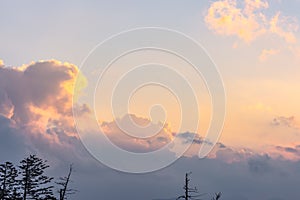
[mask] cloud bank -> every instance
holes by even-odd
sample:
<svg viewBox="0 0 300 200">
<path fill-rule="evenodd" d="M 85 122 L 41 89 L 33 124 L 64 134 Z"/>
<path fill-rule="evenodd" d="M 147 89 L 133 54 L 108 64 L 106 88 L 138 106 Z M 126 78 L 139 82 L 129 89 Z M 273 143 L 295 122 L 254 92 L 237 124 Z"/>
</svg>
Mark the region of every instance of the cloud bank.
<svg viewBox="0 0 300 200">
<path fill-rule="evenodd" d="M 210 143 L 197 134 L 188 132 L 174 134 L 167 126 L 152 123 L 147 119 L 131 116 L 138 124 L 150 124 L 152 128 L 162 128 L 158 135 L 147 140 L 138 140 L 123 135 L 124 133 L 117 128 L 116 121 L 101 123 L 104 129 L 113 142 L 130 151 L 143 152 L 153 151 L 171 140 L 175 137 L 180 138 L 182 143 L 192 140 L 194 144 L 186 154 L 171 166 L 151 174 L 134 175 L 117 172 L 108 168 L 97 162 L 89 155 L 82 145 L 76 133 L 72 115 L 72 100 L 73 92 L 72 87 L 75 79 L 79 72 L 77 67 L 69 63 L 63 63 L 55 60 L 34 62 L 20 67 L 9 67 L 1 66 L 0 71 L 0 161 L 19 160 L 30 153 L 35 153 L 50 161 L 50 165 L 55 169 L 51 172 L 60 175 L 70 163 L 74 163 L 75 170 L 73 178 L 75 187 L 81 191 L 72 198 L 74 199 L 96 199 L 100 197 L 104 199 L 121 199 L 125 200 L 156 199 L 176 197 L 182 194 L 183 177 L 185 172 L 192 171 L 192 183 L 200 188 L 200 192 L 209 193 L 204 199 L 211 199 L 210 194 L 220 191 L 224 194 L 223 199 L 237 200 L 244 199 L 270 200 L 275 199 L 287 199 L 296 197 L 300 178 L 299 169 L 300 149 L 298 144 L 287 146 L 275 145 L 267 152 L 255 152 L 250 149 L 229 147 L 225 144 L 218 143 L 207 159 L 200 160 L 195 156 L 200 145 L 204 143 Z M 281 118 L 273 119 L 273 126 L 289 126 L 295 118 Z M 79 105 L 74 109 L 79 109 L 82 114 L 89 114 L 90 108 L 86 105 Z M 128 116 L 123 116 L 118 123 L 126 123 Z"/>
</svg>

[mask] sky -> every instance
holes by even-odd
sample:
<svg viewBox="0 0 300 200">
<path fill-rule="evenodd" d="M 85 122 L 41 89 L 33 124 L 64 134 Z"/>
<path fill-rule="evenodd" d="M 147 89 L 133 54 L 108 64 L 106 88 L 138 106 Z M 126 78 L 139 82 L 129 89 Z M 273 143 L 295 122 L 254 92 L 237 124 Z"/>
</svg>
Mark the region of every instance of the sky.
<svg viewBox="0 0 300 200">
<path fill-rule="evenodd" d="M 34 153 L 48 160 L 53 168 L 48 172 L 56 176 L 67 170 L 69 164 L 74 163 L 75 173 L 73 186 L 81 191 L 70 199 L 96 199 L 101 196 L 105 199 L 166 199 L 180 195 L 185 172 L 192 171 L 192 182 L 203 193 L 209 193 L 203 198 L 210 199 L 212 194 L 221 191 L 224 199 L 241 199 L 276 200 L 296 198 L 300 177 L 300 109 L 299 105 L 300 73 L 300 13 L 300 0 L 258 0 L 170 1 L 128 1 L 114 0 L 110 1 L 0 1 L 0 26 L 0 163 L 10 159 L 15 162 L 27 155 Z M 167 47 L 167 51 L 152 49 L 131 52 L 105 67 L 112 59 L 128 50 L 154 44 L 158 47 Z M 198 159 L 199 152 L 204 145 L 211 151 L 202 159 Z M 190 60 L 184 60 L 172 51 L 178 52 Z M 200 64 L 194 69 L 189 61 Z M 215 128 L 216 124 L 220 126 L 220 133 Z"/>
</svg>

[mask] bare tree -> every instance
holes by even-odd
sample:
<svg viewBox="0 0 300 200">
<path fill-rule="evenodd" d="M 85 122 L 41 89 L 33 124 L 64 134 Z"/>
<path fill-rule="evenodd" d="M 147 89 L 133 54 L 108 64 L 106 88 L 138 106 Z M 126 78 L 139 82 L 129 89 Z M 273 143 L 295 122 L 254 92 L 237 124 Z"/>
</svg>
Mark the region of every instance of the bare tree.
<svg viewBox="0 0 300 200">
<path fill-rule="evenodd" d="M 188 199 L 195 200 L 201 200 L 198 198 L 202 196 L 206 194 L 199 194 L 198 189 L 196 187 L 192 188 L 190 188 L 189 183 L 190 182 L 189 175 L 192 173 L 190 172 L 191 173 L 186 173 L 185 176 L 185 184 L 183 188 L 184 190 L 184 195 L 178 197 L 177 200 L 179 199 L 190 200 Z"/>
<path fill-rule="evenodd" d="M 59 193 L 59 200 L 63 200 L 67 199 L 67 196 L 73 194 L 77 192 L 78 191 L 74 189 L 70 189 L 69 186 L 70 181 L 71 183 L 71 179 L 70 179 L 73 169 L 73 165 L 71 164 L 69 168 L 69 171 L 67 176 L 65 177 L 60 177 L 58 182 L 55 183 L 60 186 Z"/>
</svg>

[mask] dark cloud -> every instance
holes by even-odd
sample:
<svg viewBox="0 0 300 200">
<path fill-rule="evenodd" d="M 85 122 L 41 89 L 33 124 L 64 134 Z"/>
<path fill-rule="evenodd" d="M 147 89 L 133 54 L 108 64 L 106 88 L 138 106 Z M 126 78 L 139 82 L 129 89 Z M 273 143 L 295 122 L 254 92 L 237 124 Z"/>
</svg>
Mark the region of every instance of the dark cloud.
<svg viewBox="0 0 300 200">
<path fill-rule="evenodd" d="M 279 154 L 284 155 L 287 157 L 291 157 L 291 159 L 295 160 L 299 160 L 300 158 L 300 147 L 299 145 L 291 146 L 281 146 L 277 145 L 275 148 Z"/>
<path fill-rule="evenodd" d="M 72 108 L 75 109 L 76 109 L 76 113 L 79 115 L 82 115 L 87 114 L 92 112 L 90 107 L 86 104 L 82 104 L 84 105 L 77 105 Z"/>
<path fill-rule="evenodd" d="M 227 200 L 254 199 L 259 200 L 274 199 L 284 197 L 284 199 L 295 199 L 298 194 L 298 188 L 300 175 L 297 171 L 300 167 L 299 163 L 282 160 L 275 160 L 265 155 L 260 156 L 256 155 L 255 157 L 241 162 L 227 163 L 217 159 L 199 159 L 195 157 L 183 157 L 167 168 L 152 173 L 146 174 L 135 175 L 117 172 L 109 169 L 95 166 L 94 172 L 92 175 L 87 168 L 83 174 L 76 174 L 76 179 L 81 181 L 76 183 L 84 193 L 78 194 L 77 199 L 94 199 L 99 193 L 103 199 L 111 198 L 110 199 L 136 200 L 143 199 L 149 200 L 154 199 L 169 199 L 183 194 L 184 174 L 189 171 L 193 172 L 191 175 L 191 186 L 197 186 L 200 193 L 208 193 L 202 199 L 209 200 L 215 192 L 221 191 L 223 194 L 222 199 Z"/>
<path fill-rule="evenodd" d="M 226 146 L 225 145 L 221 143 L 217 143 L 213 151 L 212 153 L 211 151 L 210 157 L 230 163 L 244 161 L 254 156 L 256 153 L 249 149 L 245 148 L 237 148 Z"/>
<path fill-rule="evenodd" d="M 271 170 L 270 161 L 271 157 L 266 154 L 262 156 L 257 156 L 253 157 L 248 160 L 248 164 L 250 172 L 252 172 L 254 174 L 263 175 L 261 174 L 269 173 Z"/>
<path fill-rule="evenodd" d="M 288 147 L 276 146 L 276 149 L 279 150 L 291 153 L 298 153 L 299 152 L 298 149 L 290 147 Z"/>
<path fill-rule="evenodd" d="M 0 90 L 0 114 L 1 114 L 6 117 L 11 118 L 11 117 L 13 114 L 14 106 L 8 96 L 5 90 L 1 89 Z"/>
<path fill-rule="evenodd" d="M 218 142 L 216 145 L 220 148 L 222 149 L 227 147 L 222 143 Z"/>
<path fill-rule="evenodd" d="M 183 143 L 188 143 L 193 142 L 195 144 L 201 144 L 205 143 L 211 145 L 213 145 L 212 142 L 211 142 L 200 136 L 199 134 L 195 133 L 187 132 L 183 132 L 185 133 L 180 133 L 176 134 L 176 137 L 181 138 Z"/>
<path fill-rule="evenodd" d="M 24 154 L 26 149 L 26 144 L 28 141 L 27 142 L 26 138 L 20 129 L 16 127 L 14 122 L 10 119 L 0 114 L 0 161 L 2 162 L 7 160 L 12 161 L 14 161 L 21 158 Z"/>
</svg>

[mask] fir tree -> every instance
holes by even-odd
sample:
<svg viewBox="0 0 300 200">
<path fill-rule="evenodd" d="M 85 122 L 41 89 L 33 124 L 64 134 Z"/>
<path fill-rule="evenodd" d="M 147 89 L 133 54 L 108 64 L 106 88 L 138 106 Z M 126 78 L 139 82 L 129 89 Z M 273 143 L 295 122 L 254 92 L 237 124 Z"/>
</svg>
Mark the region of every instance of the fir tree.
<svg viewBox="0 0 300 200">
<path fill-rule="evenodd" d="M 18 183 L 16 179 L 18 175 L 18 171 L 17 170 L 11 162 L 7 162 L 3 164 L 0 164 L 0 185 L 1 183 L 0 190 L 0 198 L 1 200 L 12 199 L 20 199 L 20 195 L 18 189 Z"/>
<path fill-rule="evenodd" d="M 53 178 L 49 177 L 44 174 L 44 170 L 48 168 L 50 166 L 45 163 L 48 161 L 45 161 L 39 158 L 35 155 L 30 155 L 30 156 L 24 159 L 20 162 L 21 165 L 19 166 L 21 175 L 20 186 L 22 192 L 23 200 L 30 199 L 40 200 L 53 198 L 53 193 L 52 188 L 54 187 L 50 185 L 50 184 Z"/>
</svg>

